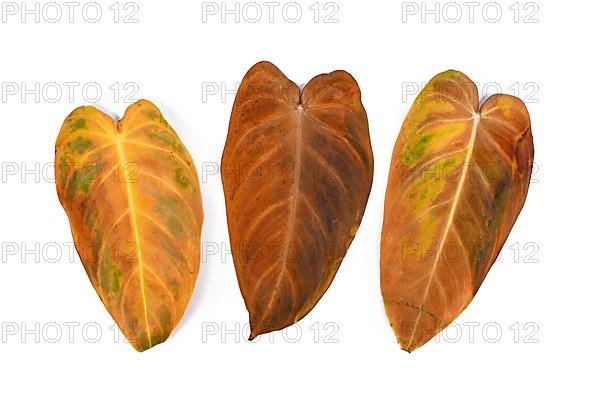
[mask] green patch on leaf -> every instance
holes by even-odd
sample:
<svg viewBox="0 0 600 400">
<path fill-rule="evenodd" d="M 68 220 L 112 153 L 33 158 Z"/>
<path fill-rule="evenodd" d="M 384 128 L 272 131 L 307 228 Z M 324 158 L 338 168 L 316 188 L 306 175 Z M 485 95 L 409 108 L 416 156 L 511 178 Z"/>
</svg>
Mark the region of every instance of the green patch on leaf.
<svg viewBox="0 0 600 400">
<path fill-rule="evenodd" d="M 79 119 L 70 124 L 70 132 L 72 133 L 78 130 L 87 128 L 86 127 L 86 120 L 84 119 Z"/>
<path fill-rule="evenodd" d="M 86 138 L 79 136 L 73 141 L 68 143 L 68 146 L 69 150 L 82 154 L 92 145 L 92 141 Z"/>
<path fill-rule="evenodd" d="M 175 179 L 177 184 L 182 188 L 187 188 L 190 184 L 189 178 L 186 176 L 182 168 L 177 168 L 176 170 L 176 174 Z"/>
<path fill-rule="evenodd" d="M 66 152 L 61 155 L 59 163 L 59 167 L 61 179 L 64 181 L 68 176 L 69 168 L 68 156 Z"/>
<path fill-rule="evenodd" d="M 180 221 L 191 217 L 184 210 L 180 201 L 176 198 L 168 196 L 159 196 L 157 199 L 156 212 L 160 215 L 162 220 L 166 221 L 166 225 L 168 229 L 174 236 L 179 237 L 184 234 L 184 227 Z"/>
<path fill-rule="evenodd" d="M 409 146 L 408 145 L 404 157 L 404 161 L 407 165 L 413 163 L 422 157 L 425 151 L 427 145 L 431 140 L 434 135 L 435 134 L 431 133 L 419 137 L 417 141 Z"/>
<path fill-rule="evenodd" d="M 69 193 L 72 198 L 76 191 L 81 191 L 88 194 L 91 184 L 96 177 L 96 175 L 86 170 L 79 170 L 74 173 L 72 178 L 69 184 Z"/>
<path fill-rule="evenodd" d="M 168 219 L 167 224 L 168 227 L 172 234 L 176 236 L 179 236 L 183 234 L 183 227 L 181 223 L 177 218 L 173 217 L 172 217 Z"/>
<path fill-rule="evenodd" d="M 100 282 L 102 289 L 107 295 L 115 295 L 119 292 L 120 288 L 120 279 L 122 275 L 122 272 L 118 265 L 111 259 L 110 254 L 110 250 L 106 248 L 103 254 L 103 264 L 101 273 Z"/>
<path fill-rule="evenodd" d="M 160 325 L 165 328 L 170 329 L 172 323 L 171 314 L 168 308 L 164 306 L 161 306 L 158 310 L 158 312 L 157 312 Z"/>
<path fill-rule="evenodd" d="M 168 127 L 171 127 L 168 123 L 164 118 L 161 113 L 156 110 L 152 110 L 145 113 L 148 118 L 152 120 L 156 121 L 161 125 Z"/>
<path fill-rule="evenodd" d="M 160 142 L 165 144 L 169 146 L 173 151 L 180 152 L 182 151 L 181 146 L 178 140 L 171 134 L 167 132 L 163 131 L 157 132 L 151 132 L 147 134 L 149 138 Z"/>
<path fill-rule="evenodd" d="M 96 260 L 98 260 L 98 254 L 103 241 L 103 231 L 101 230 L 95 230 L 96 238 L 93 244 L 93 248 L 92 248 L 95 261 Z"/>
<path fill-rule="evenodd" d="M 95 213 L 92 211 L 87 214 L 85 222 L 87 227 L 91 230 L 92 230 L 95 223 Z M 96 212 L 97 214 L 97 211 Z"/>
<path fill-rule="evenodd" d="M 171 196 L 159 196 L 157 199 L 157 212 L 162 215 L 165 216 L 175 213 L 175 215 L 182 216 L 183 209 L 179 199 Z"/>
</svg>

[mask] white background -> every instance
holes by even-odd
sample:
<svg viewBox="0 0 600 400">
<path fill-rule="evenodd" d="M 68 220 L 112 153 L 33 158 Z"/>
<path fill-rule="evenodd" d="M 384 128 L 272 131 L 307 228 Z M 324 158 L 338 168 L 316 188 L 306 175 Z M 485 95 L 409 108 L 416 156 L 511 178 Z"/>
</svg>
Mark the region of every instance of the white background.
<svg viewBox="0 0 600 400">
<path fill-rule="evenodd" d="M 100 2 L 103 17 L 95 24 L 82 18 L 82 2 L 70 23 L 65 5 L 61 21 L 50 23 L 56 12 L 40 4 L 40 22 L 31 14 L 21 21 L 22 5 L 16 15 L 3 14 L 0 24 L 0 81 L 4 86 L 0 106 L 0 157 L 4 174 L 0 188 L 0 240 L 3 250 L 0 272 L 0 383 L 2 398 L 106 399 L 111 398 L 343 398 L 544 398 L 597 398 L 598 322 L 598 206 L 594 165 L 598 159 L 597 101 L 599 65 L 597 51 L 599 5 L 596 1 L 517 2 L 517 17 L 513 0 L 497 3 L 503 12 L 499 22 L 493 23 L 496 8 L 480 3 L 469 22 L 468 8 L 458 1 L 463 17 L 455 23 L 456 7 L 439 4 L 439 22 L 430 14 L 422 24 L 420 1 L 415 16 L 402 12 L 415 9 L 393 1 L 337 1 L 336 23 L 324 23 L 325 16 L 336 9 L 321 2 L 317 24 L 312 0 L 299 3 L 303 13 L 299 23 L 286 22 L 281 1 L 270 23 L 266 5 L 260 22 L 252 23 L 256 11 L 239 4 L 240 21 L 232 14 L 222 23 L 220 1 L 216 15 L 203 15 L 203 2 L 138 0 L 137 23 L 123 23 L 124 16 L 135 9 L 121 1 L 117 24 L 110 2 Z M 125 95 L 137 89 L 134 98 L 147 98 L 156 103 L 187 146 L 201 174 L 205 216 L 203 243 L 229 246 L 221 178 L 212 172 L 221 157 L 234 95 L 231 91 L 255 62 L 265 59 L 274 62 L 290 79 L 303 84 L 316 74 L 344 68 L 361 84 L 376 164 L 374 183 L 362 225 L 330 289 L 310 314 L 294 328 L 261 338 L 255 343 L 247 343 L 247 317 L 229 253 L 206 255 L 192 302 L 181 325 L 167 342 L 141 354 L 122 341 L 115 343 L 113 322 L 96 295 L 77 256 L 70 260 L 68 243 L 72 241 L 67 218 L 58 201 L 52 177 L 54 142 L 64 118 L 75 107 L 95 101 L 93 89 L 84 97 L 82 86 L 90 83 L 103 89 L 101 99 L 92 103 L 120 117 L 128 104 Z M 525 97 L 532 119 L 536 169 L 527 201 L 502 253 L 471 305 L 445 333 L 409 355 L 398 347 L 386 317 L 379 290 L 379 244 L 384 194 L 391 151 L 402 122 L 414 98 L 414 86 L 449 68 L 460 69 L 481 85 Z M 22 98 L 22 84 L 33 91 L 37 82 L 41 89 Z M 65 84 L 78 83 L 71 100 Z M 523 21 L 534 10 L 537 24 Z M 222 84 L 230 92 L 209 93 Z M 479 324 L 470 339 L 468 324 Z M 78 324 L 69 339 L 68 323 Z M 64 91 L 56 101 L 55 85 Z M 23 175 L 25 168 L 39 171 Z M 99 328 L 102 336 L 92 344 Z"/>
</svg>

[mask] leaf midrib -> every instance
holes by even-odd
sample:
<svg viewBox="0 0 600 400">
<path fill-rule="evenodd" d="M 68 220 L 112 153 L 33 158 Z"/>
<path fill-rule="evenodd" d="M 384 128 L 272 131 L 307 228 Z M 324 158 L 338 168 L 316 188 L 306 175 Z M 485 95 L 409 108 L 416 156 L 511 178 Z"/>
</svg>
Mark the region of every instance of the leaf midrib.
<svg viewBox="0 0 600 400">
<path fill-rule="evenodd" d="M 133 231 L 136 248 L 137 258 L 138 273 L 140 280 L 140 286 L 144 315 L 144 320 L 146 328 L 146 333 L 148 341 L 148 347 L 152 347 L 152 343 L 148 318 L 148 312 L 144 275 L 144 269 L 142 255 L 141 242 L 136 211 L 136 206 L 133 194 L 133 189 L 129 179 L 124 179 L 124 183 L 126 190 L 126 194 L 128 205 L 131 226 Z M 127 165 L 127 159 L 123 145 L 123 138 L 121 133 L 117 131 L 115 134 L 115 142 L 117 149 L 119 160 L 120 167 Z"/>
</svg>

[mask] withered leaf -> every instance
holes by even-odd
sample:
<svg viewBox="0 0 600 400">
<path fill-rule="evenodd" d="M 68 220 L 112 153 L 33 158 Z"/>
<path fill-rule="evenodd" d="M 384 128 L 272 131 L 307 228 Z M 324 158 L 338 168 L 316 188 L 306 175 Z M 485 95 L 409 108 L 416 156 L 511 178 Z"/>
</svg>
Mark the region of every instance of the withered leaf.
<svg viewBox="0 0 600 400">
<path fill-rule="evenodd" d="M 498 255 L 525 201 L 532 169 L 534 152 L 528 111 L 520 99 L 506 95 L 493 95 L 479 107 L 477 88 L 468 77 L 458 71 L 447 71 L 434 77 L 417 97 L 404 122 L 393 151 L 385 202 L 384 219 L 381 242 L 381 288 L 387 314 L 400 345 L 405 350 L 412 351 L 425 343 L 455 319 L 473 298 Z"/>
<path fill-rule="evenodd" d="M 372 183 L 373 161 L 366 115 L 357 83 L 347 72 L 337 71 L 315 77 L 301 90 L 270 62 L 260 62 L 251 68 L 242 81 L 234 104 L 221 166 L 222 179 L 225 193 L 229 232 L 235 266 L 240 288 L 250 315 L 251 339 L 260 334 L 284 328 L 303 318 L 315 305 L 330 285 L 361 221 Z"/>
<path fill-rule="evenodd" d="M 118 123 L 96 108 L 87 106 L 76 108 L 66 119 L 56 140 L 55 172 L 58 197 L 68 216 L 75 244 L 88 276 L 102 301 L 130 343 L 139 351 L 143 351 L 166 340 L 182 317 L 192 294 L 199 270 L 200 258 L 200 239 L 203 217 L 201 196 L 197 173 L 192 159 L 176 133 L 165 120 L 157 107 L 149 101 L 141 100 L 128 108 L 123 118 Z"/>
</svg>

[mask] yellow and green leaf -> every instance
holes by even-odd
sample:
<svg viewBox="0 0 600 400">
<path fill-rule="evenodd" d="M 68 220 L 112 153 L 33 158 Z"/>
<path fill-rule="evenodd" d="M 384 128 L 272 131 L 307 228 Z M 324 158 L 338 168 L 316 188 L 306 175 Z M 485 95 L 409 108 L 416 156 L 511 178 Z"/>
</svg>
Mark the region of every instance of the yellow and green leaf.
<svg viewBox="0 0 600 400">
<path fill-rule="evenodd" d="M 131 344 L 139 351 L 143 351 L 166 340 L 182 317 L 193 292 L 200 265 L 200 239 L 203 216 L 201 194 L 196 170 L 191 157 L 178 136 L 155 105 L 142 99 L 128 108 L 123 118 L 118 122 L 94 107 L 78 107 L 66 118 L 56 141 L 55 170 L 57 191 L 61 203 L 67 213 L 76 247 L 91 282 L 105 306 Z"/>
</svg>

